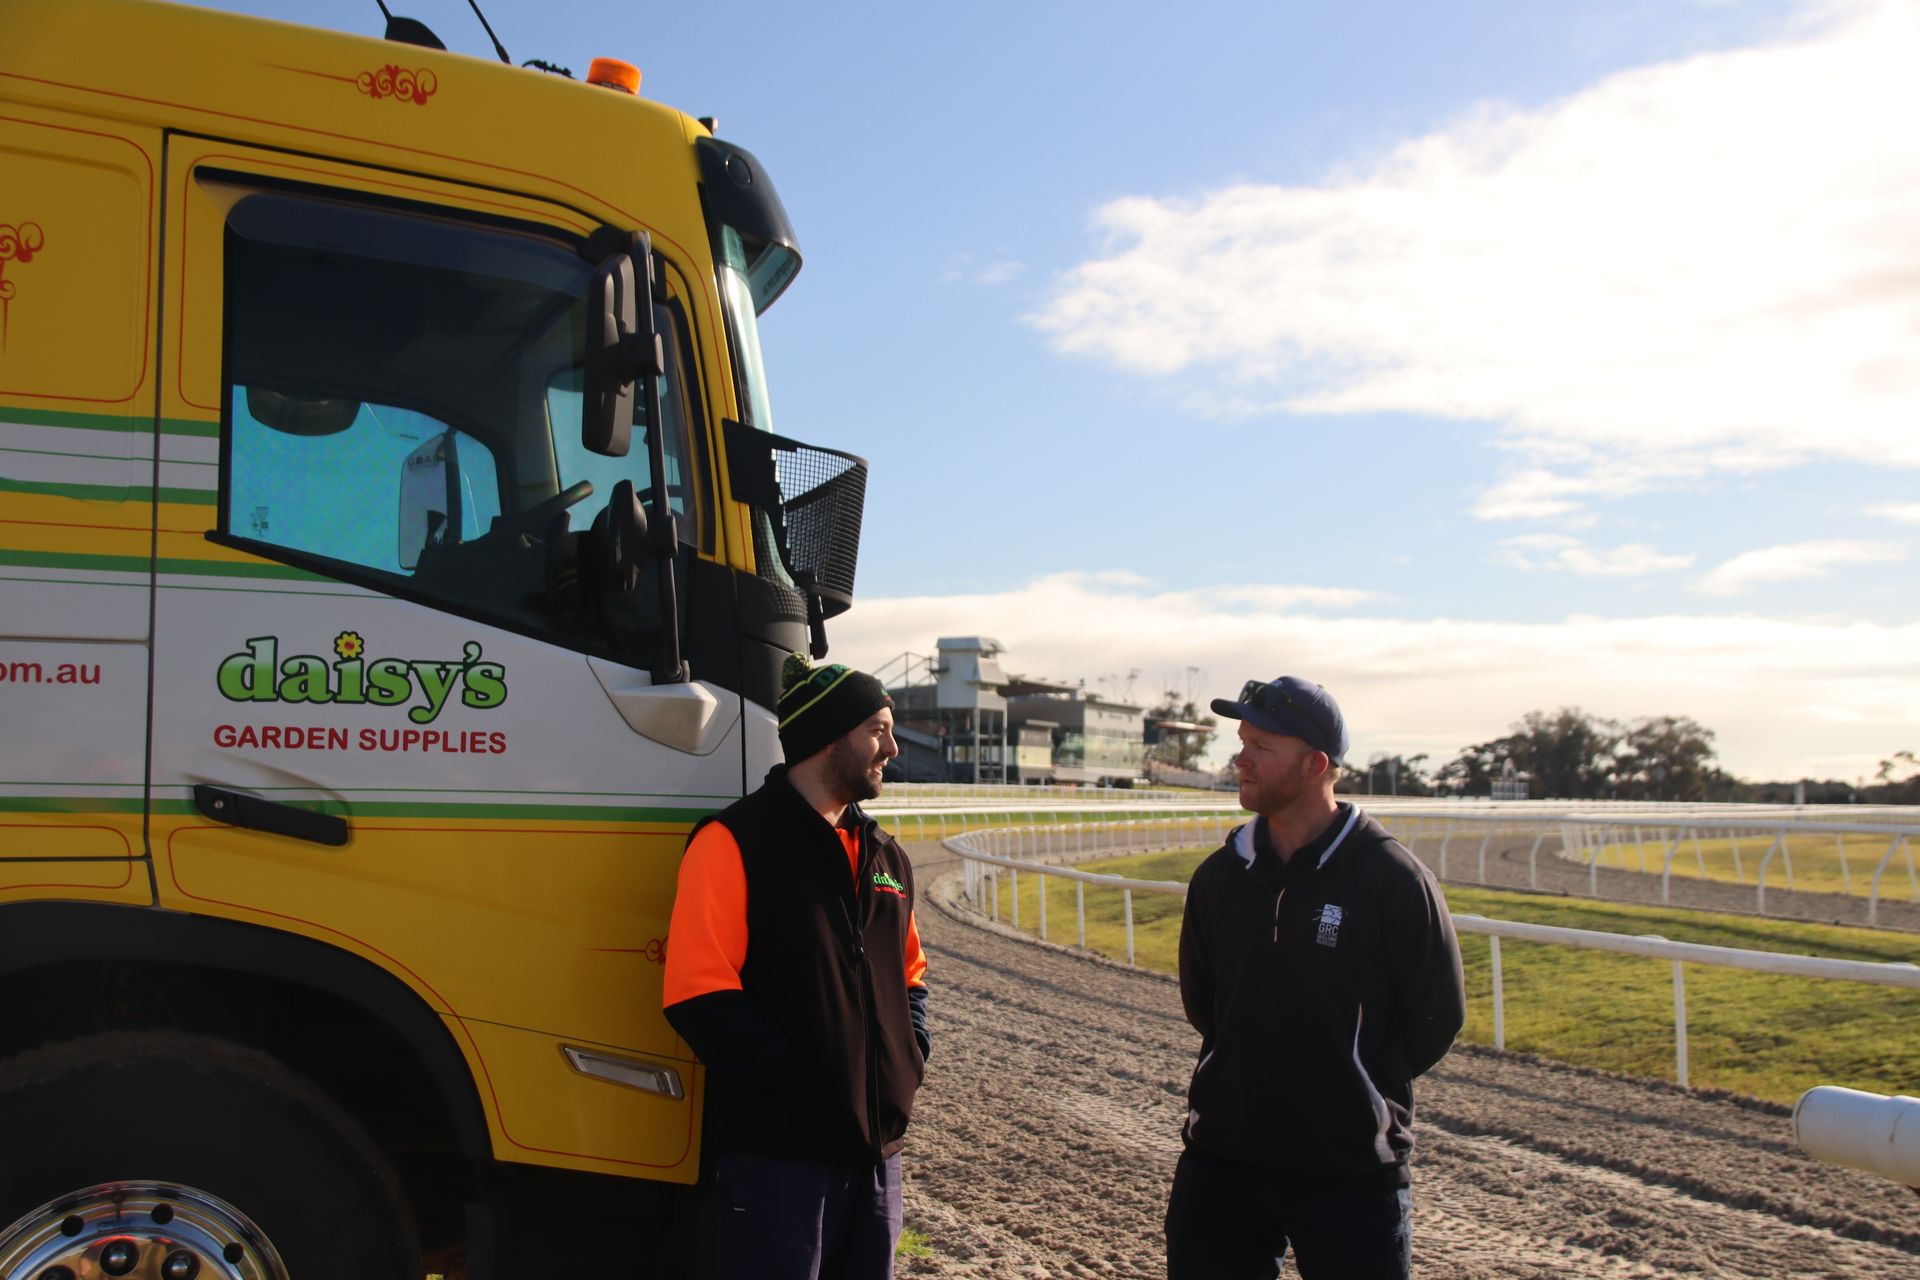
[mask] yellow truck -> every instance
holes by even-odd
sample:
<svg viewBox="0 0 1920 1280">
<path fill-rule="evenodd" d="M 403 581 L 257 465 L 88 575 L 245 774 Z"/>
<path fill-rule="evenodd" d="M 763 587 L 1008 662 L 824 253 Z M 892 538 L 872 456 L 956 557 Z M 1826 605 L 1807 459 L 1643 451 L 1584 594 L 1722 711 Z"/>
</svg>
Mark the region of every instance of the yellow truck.
<svg viewBox="0 0 1920 1280">
<path fill-rule="evenodd" d="M 755 784 L 779 753 L 772 708 L 784 655 L 825 646 L 824 621 L 850 604 L 866 469 L 859 458 L 774 435 L 756 324 L 801 265 L 790 222 L 760 162 L 702 122 L 639 97 L 634 69 L 607 60 L 582 80 L 445 52 L 419 25 L 396 20 L 384 41 L 138 0 L 8 0 L 0 6 L 0 1280 L 109 1276 L 350 1278 L 673 1273 L 675 1228 L 699 1169 L 702 1073 L 658 1010 L 675 870 L 690 825 Z"/>
</svg>

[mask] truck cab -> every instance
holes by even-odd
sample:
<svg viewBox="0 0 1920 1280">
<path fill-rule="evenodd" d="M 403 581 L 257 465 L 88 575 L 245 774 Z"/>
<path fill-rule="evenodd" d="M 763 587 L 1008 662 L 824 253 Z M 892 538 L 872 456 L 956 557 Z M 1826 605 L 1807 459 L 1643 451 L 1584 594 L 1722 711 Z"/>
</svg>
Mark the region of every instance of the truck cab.
<svg viewBox="0 0 1920 1280">
<path fill-rule="evenodd" d="M 637 95 L 618 66 L 593 83 L 448 52 L 139 0 L 9 0 L 0 17 L 0 1002 L 0 1280 L 96 1274 L 417 1276 L 611 1264 L 671 1275 L 682 1189 L 699 1175 L 702 1072 L 659 1010 L 677 862 L 691 825 L 752 787 L 779 756 L 772 708 L 789 651 L 825 652 L 825 621 L 850 603 L 866 469 L 859 458 L 774 434 L 756 323 L 800 268 L 798 241 L 760 160 L 700 122 Z"/>
</svg>

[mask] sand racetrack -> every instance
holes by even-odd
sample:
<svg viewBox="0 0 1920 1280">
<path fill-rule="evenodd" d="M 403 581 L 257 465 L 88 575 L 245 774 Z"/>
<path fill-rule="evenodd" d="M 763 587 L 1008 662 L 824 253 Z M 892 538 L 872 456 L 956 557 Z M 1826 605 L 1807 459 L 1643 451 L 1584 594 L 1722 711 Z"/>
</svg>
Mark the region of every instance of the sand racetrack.
<svg viewBox="0 0 1920 1280">
<path fill-rule="evenodd" d="M 1920 1277 L 1920 1197 L 1883 1179 L 1810 1161 L 1792 1143 L 1786 1109 L 1464 1046 L 1417 1086 L 1414 1272 L 1430 1280 L 1555 1276 L 1852 1277 Z M 903 1261 L 900 1274 L 960 1277 L 1157 1277 L 1164 1273 L 1161 1219 L 1197 1036 L 1186 1024 L 1172 983 L 966 923 L 940 909 L 939 883 L 957 862 L 932 843 L 913 847 L 930 975 L 935 1048 L 906 1149 L 907 1223 L 930 1236 L 934 1257 Z"/>
</svg>

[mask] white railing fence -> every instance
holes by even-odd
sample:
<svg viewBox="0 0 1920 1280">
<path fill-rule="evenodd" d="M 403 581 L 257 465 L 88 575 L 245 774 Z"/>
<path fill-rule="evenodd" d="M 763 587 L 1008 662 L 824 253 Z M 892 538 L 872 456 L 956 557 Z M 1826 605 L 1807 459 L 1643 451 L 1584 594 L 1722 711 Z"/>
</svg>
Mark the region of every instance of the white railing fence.
<svg viewBox="0 0 1920 1280">
<path fill-rule="evenodd" d="M 1090 811 L 1087 807 L 1036 804 L 1031 806 L 978 805 L 895 808 L 889 809 L 866 806 L 871 814 L 897 838 L 913 841 L 944 838 L 956 827 L 1031 830 L 1047 834 L 1062 826 L 1073 828 L 1131 824 L 1143 828 L 1146 823 L 1169 820 L 1188 821 L 1198 819 L 1223 831 L 1246 818 L 1236 801 L 1213 802 L 1204 797 L 1189 797 L 1178 803 L 1139 803 Z"/>
<path fill-rule="evenodd" d="M 1023 786 L 1007 784 L 888 782 L 881 797 L 867 806 L 877 811 L 889 808 L 956 805 L 1019 809 L 1111 808 L 1160 803 L 1208 803 L 1212 798 L 1208 791 L 1141 787 L 1127 789 Z M 1230 790 L 1216 793 L 1222 802 L 1234 802 L 1237 796 Z"/>
<path fill-rule="evenodd" d="M 1638 853 L 1641 871 L 1654 870 L 1647 860 L 1648 838 L 1652 838 L 1661 879 L 1661 902 L 1669 902 L 1673 866 L 1685 847 L 1691 848 L 1700 878 L 1708 878 L 1702 839 L 1729 847 L 1736 882 L 1746 883 L 1746 869 L 1740 842 L 1743 835 L 1766 843 L 1754 870 L 1755 912 L 1765 916 L 1768 873 L 1776 857 L 1780 857 L 1785 889 L 1795 890 L 1791 847 L 1797 838 L 1805 851 L 1809 837 L 1833 836 L 1833 857 L 1839 868 L 1841 894 L 1857 897 L 1848 851 L 1849 836 L 1865 837 L 1875 847 L 1885 841 L 1868 883 L 1867 923 L 1878 924 L 1884 874 L 1903 852 L 1910 901 L 1920 902 L 1920 869 L 1916 868 L 1913 844 L 1920 835 L 1920 824 L 1818 820 L 1700 815 L 1684 820 L 1605 814 L 1568 814 L 1562 819 L 1564 848 L 1587 864 L 1592 886 L 1603 854 L 1612 850 L 1623 866 L 1629 839 Z"/>
<path fill-rule="evenodd" d="M 1218 845 L 1235 823 L 1222 821 L 1215 815 L 1192 815 L 1182 818 L 981 830 L 945 840 L 943 845 L 963 858 L 963 892 L 975 911 L 998 923 L 1000 916 L 1000 870 L 1011 873 L 1010 922 L 1014 929 L 1021 928 L 1019 874 L 1023 869 L 1040 878 L 1036 896 L 1038 936 L 1049 941 L 1047 876 L 1075 883 L 1076 945 L 1086 947 L 1086 885 L 1121 888 L 1127 963 L 1136 963 L 1134 891 L 1185 896 L 1185 883 L 1135 880 L 1120 876 L 1079 871 L 1053 863 L 1043 863 L 1021 856 L 1027 854 L 1074 860 Z"/>
<path fill-rule="evenodd" d="M 1061 855 L 1112 856 L 1217 843 L 1233 824 L 1194 817 L 1105 824 L 988 829 L 946 839 L 942 844 L 963 860 L 963 893 L 973 912 L 999 923 L 1001 871 L 1011 877 L 1011 927 L 1021 929 L 1019 876 L 1022 871 L 1039 879 L 1037 931 L 1040 938 L 1048 941 L 1047 878 L 1066 879 L 1076 885 L 1077 946 L 1086 947 L 1086 885 L 1121 889 L 1127 963 L 1136 963 L 1134 893 L 1139 892 L 1185 897 L 1188 888 L 1184 882 L 1137 880 L 1115 875 L 1085 872 L 1019 855 L 1052 853 L 1056 841 Z M 1457 912 L 1453 918 L 1457 932 L 1488 936 L 1491 956 L 1493 1038 L 1496 1048 L 1505 1049 L 1505 999 L 1501 939 L 1561 945 L 1671 960 L 1672 968 L 1676 1081 L 1684 1088 L 1689 1082 L 1684 962 L 1819 979 L 1855 981 L 1920 990 L 1920 965 L 1856 961 L 1675 942 L 1653 935 L 1625 935 L 1493 919 Z"/>
<path fill-rule="evenodd" d="M 1458 933 L 1486 935 L 1490 939 L 1494 1036 L 1495 1047 L 1505 1049 L 1504 988 L 1500 940 L 1506 938 L 1671 960 L 1674 1006 L 1676 1080 L 1683 1088 L 1689 1084 L 1686 996 L 1683 963 L 1707 964 L 1782 975 L 1863 982 L 1920 990 L 1920 967 L 1913 964 L 1855 961 L 1669 941 L 1657 935 L 1626 935 L 1492 919 L 1458 912 L 1452 917 Z"/>
<path fill-rule="evenodd" d="M 1618 804 L 1577 806 L 1552 802 L 1398 801 L 1373 796 L 1365 805 L 1380 814 L 1401 841 L 1431 864 L 1442 881 L 1489 884 L 1488 857 L 1526 849 L 1526 888 L 1539 891 L 1542 855 L 1584 867 L 1588 896 L 1600 897 L 1599 875 L 1604 866 L 1658 875 L 1658 901 L 1670 905 L 1676 864 L 1705 880 L 1752 886 L 1754 913 L 1770 915 L 1768 892 L 1804 888 L 1865 900 L 1865 924 L 1881 924 L 1883 899 L 1899 894 L 1920 905 L 1920 812 L 1912 808 Z M 1104 792 L 1105 809 L 1086 803 L 1055 804 L 1056 795 L 1026 796 L 1031 804 L 948 804 L 874 809 L 876 816 L 901 838 L 923 841 L 952 835 L 956 825 L 989 827 L 1001 832 L 993 851 L 1011 842 L 1046 859 L 1070 842 L 1077 852 L 1100 845 L 1094 830 L 1121 823 L 1120 849 L 1141 848 L 1157 822 L 1223 829 L 1248 818 L 1235 799 L 1185 795 L 1176 800 L 1142 800 L 1140 793 Z M 1796 884 L 1795 848 L 1805 863 L 1818 858 L 1818 876 L 1813 884 Z M 1888 882 L 1888 872 L 1904 866 L 1905 875 Z M 1219 839 L 1216 835 L 1195 836 L 1196 844 Z"/>
</svg>

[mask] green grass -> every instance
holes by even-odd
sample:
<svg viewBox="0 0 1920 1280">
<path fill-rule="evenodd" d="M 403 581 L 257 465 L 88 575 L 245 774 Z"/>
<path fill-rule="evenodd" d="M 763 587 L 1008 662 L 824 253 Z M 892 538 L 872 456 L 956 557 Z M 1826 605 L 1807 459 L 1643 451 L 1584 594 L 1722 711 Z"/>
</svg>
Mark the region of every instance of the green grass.
<svg viewBox="0 0 1920 1280">
<path fill-rule="evenodd" d="M 900 1258 L 931 1258 L 933 1254 L 929 1235 L 909 1227 L 903 1229 L 895 1250 L 895 1257 Z"/>
<path fill-rule="evenodd" d="M 1920 991 L 1849 982 L 1794 978 L 1690 963 L 1684 967 L 1691 1083 L 1789 1103 L 1814 1084 L 1838 1084 L 1885 1094 L 1920 1091 Z M 1674 1078 L 1672 962 L 1569 947 L 1502 940 L 1507 1048 L 1589 1066 L 1664 1079 Z M 1920 963 L 1920 939 L 1908 934 L 1451 886 L 1446 892 L 1452 910 L 1493 918 L 1740 948 L 1872 961 Z M 1135 893 L 1135 963 L 1164 972 L 1175 972 L 1182 898 Z M 1483 936 L 1462 935 L 1469 1008 L 1463 1041 L 1492 1043 L 1490 940 Z M 1087 945 L 1103 954 L 1125 959 L 1125 944 L 1120 892 L 1087 887 Z M 1207 849 L 1105 860 L 1081 868 L 1140 879 L 1185 881 Z M 1073 883 L 1048 878 L 1049 939 L 1077 944 Z M 1026 874 L 1019 883 L 1021 927 L 1036 932 L 1039 886 Z M 1003 872 L 999 890 L 1000 920 L 1012 923 L 1012 879 Z"/>
<path fill-rule="evenodd" d="M 1768 859 L 1775 835 L 1757 832 L 1734 837 L 1702 838 L 1697 842 L 1678 831 L 1647 830 L 1643 839 L 1618 841 L 1603 845 L 1597 857 L 1601 866 L 1660 873 L 1676 835 L 1681 839 L 1672 861 L 1672 875 L 1756 885 L 1762 861 L 1766 862 L 1766 884 L 1770 890 L 1787 890 L 1789 866 L 1794 890 L 1869 896 L 1874 872 L 1887 853 L 1892 837 L 1865 833 L 1822 833 L 1792 836 Z M 1881 878 L 1882 897 L 1920 901 L 1920 881 L 1908 871 L 1908 849 L 1898 850 Z"/>
</svg>

